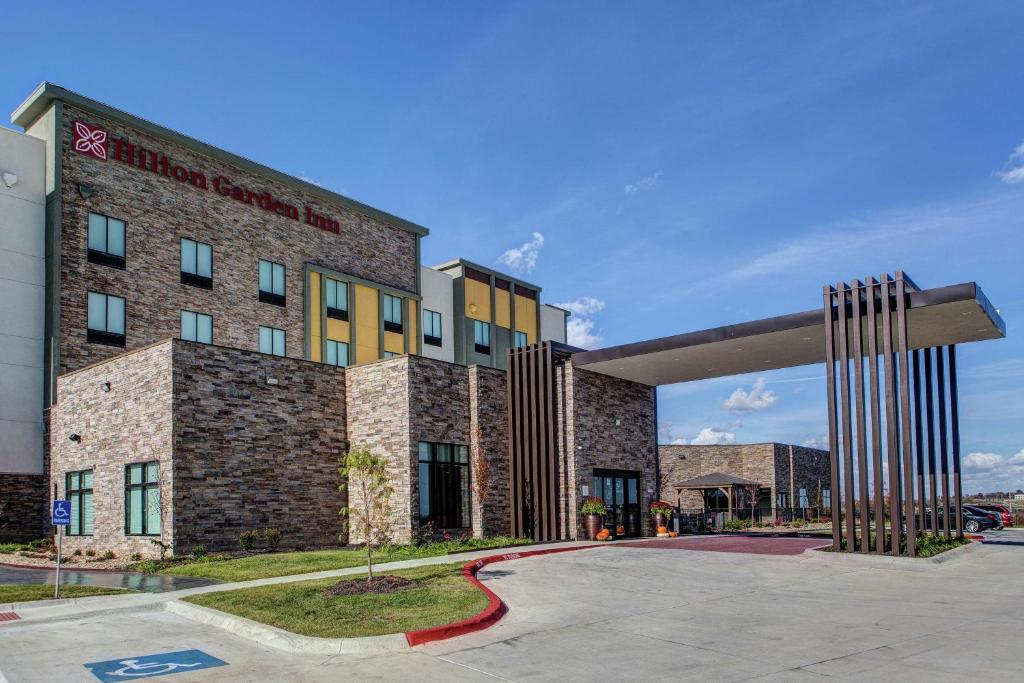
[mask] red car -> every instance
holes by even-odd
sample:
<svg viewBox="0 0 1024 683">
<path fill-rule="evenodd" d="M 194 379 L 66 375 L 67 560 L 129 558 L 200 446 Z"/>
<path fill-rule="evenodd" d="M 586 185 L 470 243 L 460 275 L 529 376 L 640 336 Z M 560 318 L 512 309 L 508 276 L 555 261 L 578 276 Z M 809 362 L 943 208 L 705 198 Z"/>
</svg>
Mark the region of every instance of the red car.
<svg viewBox="0 0 1024 683">
<path fill-rule="evenodd" d="M 1008 527 L 1013 525 L 1013 516 L 1009 509 L 1006 506 L 998 504 L 981 504 L 973 506 L 984 510 L 999 514 L 1003 525 Z"/>
</svg>

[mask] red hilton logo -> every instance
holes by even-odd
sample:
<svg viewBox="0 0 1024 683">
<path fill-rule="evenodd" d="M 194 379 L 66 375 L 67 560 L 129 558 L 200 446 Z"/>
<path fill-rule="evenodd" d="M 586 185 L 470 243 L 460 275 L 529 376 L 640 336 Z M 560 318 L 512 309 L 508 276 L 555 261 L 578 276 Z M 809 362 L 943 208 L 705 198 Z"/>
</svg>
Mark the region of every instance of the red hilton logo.
<svg viewBox="0 0 1024 683">
<path fill-rule="evenodd" d="M 108 157 L 107 150 L 107 143 L 108 137 L 106 131 L 88 125 L 81 122 L 75 121 L 73 128 L 73 143 L 75 151 L 106 161 Z"/>
</svg>

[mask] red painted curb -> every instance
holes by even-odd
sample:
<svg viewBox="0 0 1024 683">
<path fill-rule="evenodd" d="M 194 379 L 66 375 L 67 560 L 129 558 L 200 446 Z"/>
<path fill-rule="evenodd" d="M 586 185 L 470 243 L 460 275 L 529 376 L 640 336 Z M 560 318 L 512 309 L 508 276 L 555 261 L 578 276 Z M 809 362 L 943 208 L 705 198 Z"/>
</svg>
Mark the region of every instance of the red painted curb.
<svg viewBox="0 0 1024 683">
<path fill-rule="evenodd" d="M 414 646 L 434 641 L 446 639 L 485 629 L 497 622 L 507 611 L 507 607 L 500 598 L 476 578 L 477 571 L 489 564 L 534 556 L 580 550 L 598 547 L 600 545 L 587 545 L 586 546 L 555 548 L 510 553 L 485 557 L 466 564 L 462 570 L 463 576 L 478 587 L 488 598 L 488 605 L 479 613 L 464 620 L 404 633 L 410 646 Z"/>
</svg>

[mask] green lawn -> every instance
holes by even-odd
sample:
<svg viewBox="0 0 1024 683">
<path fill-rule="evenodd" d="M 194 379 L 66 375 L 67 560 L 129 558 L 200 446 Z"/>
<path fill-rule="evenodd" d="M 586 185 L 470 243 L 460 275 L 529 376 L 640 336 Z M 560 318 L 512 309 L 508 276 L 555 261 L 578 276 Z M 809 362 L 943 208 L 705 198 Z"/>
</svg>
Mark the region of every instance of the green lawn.
<svg viewBox="0 0 1024 683">
<path fill-rule="evenodd" d="M 480 612 L 489 603 L 485 594 L 461 575 L 462 562 L 385 572 L 421 582 L 417 587 L 382 595 L 363 595 L 336 597 L 325 596 L 323 590 L 340 580 L 336 578 L 201 594 L 185 598 L 188 602 L 219 610 L 308 636 L 339 638 L 379 635 L 404 632 L 462 620 Z M 366 578 L 363 574 L 343 578 Z"/>
<path fill-rule="evenodd" d="M 232 582 L 355 567 L 365 564 L 365 551 L 361 549 L 338 549 L 313 551 L 270 553 L 232 559 L 221 559 L 210 557 L 164 567 L 157 566 L 153 563 L 142 563 L 128 568 L 176 575 L 209 578 L 227 582 Z M 456 550 L 478 550 L 533 543 L 527 539 L 513 539 L 506 536 L 457 542 L 396 546 L 374 552 L 374 564 L 379 563 L 445 555 Z"/>
<path fill-rule="evenodd" d="M 23 602 L 52 599 L 54 592 L 54 585 L 28 585 L 0 584 L 0 603 Z M 103 595 L 131 593 L 137 592 L 132 590 L 93 586 L 71 585 L 61 585 L 60 598 L 73 598 Z"/>
</svg>

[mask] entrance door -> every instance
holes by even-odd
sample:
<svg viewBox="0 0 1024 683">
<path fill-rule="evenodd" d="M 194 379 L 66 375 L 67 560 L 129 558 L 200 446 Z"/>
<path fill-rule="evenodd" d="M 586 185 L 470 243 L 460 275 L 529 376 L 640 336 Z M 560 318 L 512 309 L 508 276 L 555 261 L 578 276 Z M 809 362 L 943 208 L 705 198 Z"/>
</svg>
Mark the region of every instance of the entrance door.
<svg viewBox="0 0 1024 683">
<path fill-rule="evenodd" d="M 634 471 L 595 470 L 593 477 L 594 495 L 603 499 L 607 508 L 607 513 L 604 519 L 604 525 L 614 537 L 640 537 L 642 528 L 642 513 L 639 501 L 639 473 Z"/>
</svg>

